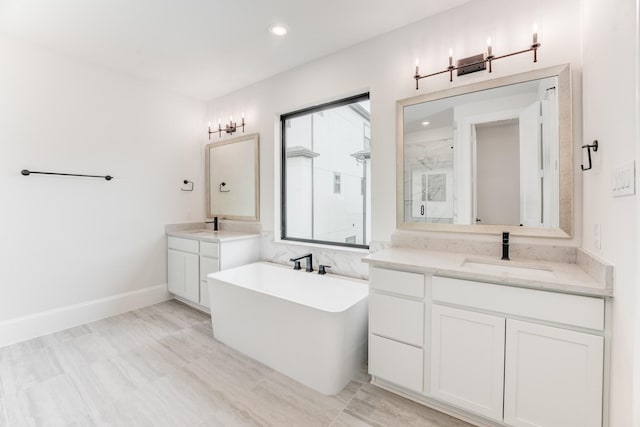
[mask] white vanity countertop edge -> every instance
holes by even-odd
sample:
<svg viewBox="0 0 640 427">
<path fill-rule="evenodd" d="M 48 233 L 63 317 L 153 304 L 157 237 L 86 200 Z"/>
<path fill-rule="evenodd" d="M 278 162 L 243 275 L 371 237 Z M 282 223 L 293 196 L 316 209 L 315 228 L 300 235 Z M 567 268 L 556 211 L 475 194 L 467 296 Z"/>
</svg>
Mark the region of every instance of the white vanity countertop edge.
<svg viewBox="0 0 640 427">
<path fill-rule="evenodd" d="M 475 260 L 481 259 L 490 262 L 498 260 L 492 257 L 418 249 L 404 248 L 389 248 L 370 254 L 361 260 L 377 267 L 401 269 L 435 275 L 471 280 L 483 281 L 497 284 L 589 296 L 608 297 L 613 297 L 613 289 L 609 287 L 604 287 L 597 282 L 575 263 L 541 262 L 524 259 L 513 259 L 515 264 L 525 266 L 529 264 L 533 266 L 542 264 L 551 268 L 556 278 L 552 279 L 544 279 L 528 277 L 526 272 L 521 274 L 495 273 L 480 271 L 471 267 L 463 266 L 465 260 L 471 258 Z"/>
<path fill-rule="evenodd" d="M 222 242 L 260 237 L 260 234 L 221 230 L 216 232 L 206 229 L 208 230 L 194 230 L 172 231 L 165 233 L 169 236 L 202 241 Z"/>
</svg>

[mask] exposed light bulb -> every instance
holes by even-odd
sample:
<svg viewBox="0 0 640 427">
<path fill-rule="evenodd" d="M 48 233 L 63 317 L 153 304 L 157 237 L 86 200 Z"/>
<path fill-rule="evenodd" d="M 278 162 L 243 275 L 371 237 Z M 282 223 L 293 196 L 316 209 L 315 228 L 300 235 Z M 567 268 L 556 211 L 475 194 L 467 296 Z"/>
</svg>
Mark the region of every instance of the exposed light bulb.
<svg viewBox="0 0 640 427">
<path fill-rule="evenodd" d="M 274 24 L 269 28 L 269 32 L 277 36 L 283 36 L 287 34 L 288 33 L 288 29 L 284 25 L 278 24 Z"/>
</svg>

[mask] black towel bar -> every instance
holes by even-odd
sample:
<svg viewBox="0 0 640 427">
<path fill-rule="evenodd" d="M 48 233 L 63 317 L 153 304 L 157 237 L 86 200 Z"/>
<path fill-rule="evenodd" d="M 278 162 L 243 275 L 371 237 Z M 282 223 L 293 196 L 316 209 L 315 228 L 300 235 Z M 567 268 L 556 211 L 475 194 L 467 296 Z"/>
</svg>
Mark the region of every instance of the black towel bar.
<svg viewBox="0 0 640 427">
<path fill-rule="evenodd" d="M 108 175 L 103 176 L 95 175 L 74 174 L 62 173 L 48 172 L 30 171 L 26 169 L 25 169 L 20 172 L 24 176 L 28 176 L 31 174 L 40 174 L 51 175 L 70 176 L 85 177 L 98 178 L 102 178 L 108 181 L 112 180 L 113 178 L 112 176 Z"/>
</svg>

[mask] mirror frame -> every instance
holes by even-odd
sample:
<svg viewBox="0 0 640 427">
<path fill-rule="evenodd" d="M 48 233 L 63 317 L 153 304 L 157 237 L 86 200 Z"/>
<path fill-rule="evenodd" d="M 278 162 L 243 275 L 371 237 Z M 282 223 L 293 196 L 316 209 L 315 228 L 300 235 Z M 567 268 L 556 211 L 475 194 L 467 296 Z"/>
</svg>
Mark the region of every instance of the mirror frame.
<svg viewBox="0 0 640 427">
<path fill-rule="evenodd" d="M 396 105 L 396 225 L 398 229 L 408 230 L 492 234 L 498 234 L 504 231 L 520 236 L 563 238 L 571 238 L 573 231 L 573 134 L 571 72 L 570 63 L 547 68 L 484 81 L 399 100 Z M 507 225 L 447 224 L 437 223 L 410 223 L 404 221 L 404 108 L 412 105 L 523 82 L 540 79 L 549 77 L 558 77 L 559 163 L 559 227 L 554 228 L 531 227 Z"/>
<path fill-rule="evenodd" d="M 259 202 L 260 190 L 260 179 L 259 156 L 260 150 L 259 137 L 259 133 L 253 133 L 236 137 L 218 142 L 207 144 L 205 148 L 205 162 L 206 212 L 207 218 L 220 217 L 218 218 L 225 219 L 251 221 L 259 221 L 260 206 Z M 243 216 L 237 215 L 231 215 L 216 211 L 211 208 L 211 191 L 210 174 L 211 162 L 210 158 L 211 154 L 211 149 L 225 145 L 254 140 L 254 169 L 255 173 L 254 192 L 254 204 L 255 206 L 254 215 Z"/>
</svg>

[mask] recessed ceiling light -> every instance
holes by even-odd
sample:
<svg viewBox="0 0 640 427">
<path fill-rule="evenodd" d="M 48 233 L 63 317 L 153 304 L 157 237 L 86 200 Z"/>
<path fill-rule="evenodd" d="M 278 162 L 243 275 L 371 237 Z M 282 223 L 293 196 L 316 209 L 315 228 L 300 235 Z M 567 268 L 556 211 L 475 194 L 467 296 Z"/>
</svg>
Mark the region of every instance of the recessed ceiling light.
<svg viewBox="0 0 640 427">
<path fill-rule="evenodd" d="M 423 121 L 422 124 L 423 126 L 427 126 L 431 123 L 428 121 Z"/>
<path fill-rule="evenodd" d="M 270 27 L 269 30 L 272 34 L 279 36 L 283 36 L 287 34 L 288 32 L 288 28 L 283 25 L 279 24 L 275 24 Z"/>
</svg>

